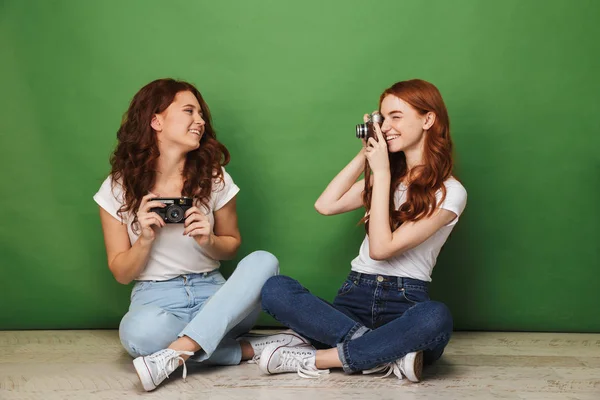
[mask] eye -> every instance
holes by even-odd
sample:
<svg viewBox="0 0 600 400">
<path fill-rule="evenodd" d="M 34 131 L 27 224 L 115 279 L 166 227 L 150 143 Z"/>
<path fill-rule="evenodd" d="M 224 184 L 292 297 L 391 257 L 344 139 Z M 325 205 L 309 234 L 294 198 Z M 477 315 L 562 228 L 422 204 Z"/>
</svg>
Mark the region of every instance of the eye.
<svg viewBox="0 0 600 400">
<path fill-rule="evenodd" d="M 186 112 L 190 114 L 194 113 L 193 112 L 193 110 L 191 109 L 185 109 L 184 112 Z"/>
</svg>

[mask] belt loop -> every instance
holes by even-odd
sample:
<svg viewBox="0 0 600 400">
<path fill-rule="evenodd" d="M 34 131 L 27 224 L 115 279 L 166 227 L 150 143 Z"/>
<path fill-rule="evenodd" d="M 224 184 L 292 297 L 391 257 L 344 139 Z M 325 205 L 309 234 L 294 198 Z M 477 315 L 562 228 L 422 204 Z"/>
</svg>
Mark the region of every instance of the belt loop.
<svg viewBox="0 0 600 400">
<path fill-rule="evenodd" d="M 356 275 L 354 283 L 355 283 L 357 286 L 359 282 L 362 274 L 360 272 L 356 272 Z"/>
<path fill-rule="evenodd" d="M 403 288 L 403 278 L 401 277 L 397 277 L 397 281 L 398 291 L 401 291 Z"/>
</svg>

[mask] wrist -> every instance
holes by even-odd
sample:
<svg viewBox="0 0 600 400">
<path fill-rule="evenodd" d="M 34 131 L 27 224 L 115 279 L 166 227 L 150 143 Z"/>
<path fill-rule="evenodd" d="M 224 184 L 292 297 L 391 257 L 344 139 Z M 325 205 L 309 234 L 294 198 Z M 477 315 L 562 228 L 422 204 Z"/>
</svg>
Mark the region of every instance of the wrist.
<svg viewBox="0 0 600 400">
<path fill-rule="evenodd" d="M 372 169 L 372 171 L 374 178 L 387 179 L 391 179 L 391 173 L 389 169 L 390 168 L 381 168 L 379 169 Z"/>
<path fill-rule="evenodd" d="M 362 171 L 364 169 L 366 161 L 366 152 L 364 146 L 354 158 L 351 163 L 354 167 L 355 168 Z"/>
<path fill-rule="evenodd" d="M 152 245 L 154 241 L 154 238 L 146 238 L 142 236 L 141 235 L 137 241 L 138 245 L 142 248 L 150 248 Z"/>
<path fill-rule="evenodd" d="M 194 238 L 199 245 L 203 248 L 205 249 L 209 249 L 213 247 L 215 242 L 215 235 L 211 232 L 207 237 L 203 235 L 199 235 Z"/>
<path fill-rule="evenodd" d="M 214 246 L 216 237 L 213 233 L 210 233 L 208 237 L 207 246 L 212 247 Z"/>
</svg>

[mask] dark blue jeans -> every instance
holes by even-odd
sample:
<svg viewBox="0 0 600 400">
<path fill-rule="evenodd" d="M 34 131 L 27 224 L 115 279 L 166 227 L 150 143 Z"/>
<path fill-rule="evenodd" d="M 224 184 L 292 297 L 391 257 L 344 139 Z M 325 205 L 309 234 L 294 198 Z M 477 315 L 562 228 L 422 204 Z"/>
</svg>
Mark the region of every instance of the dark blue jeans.
<svg viewBox="0 0 600 400">
<path fill-rule="evenodd" d="M 413 279 L 381 275 L 371 275 L 351 272 L 331 304 L 315 296 L 294 279 L 284 276 L 272 276 L 262 288 L 262 306 L 265 311 L 283 324 L 310 339 L 317 345 L 323 344 L 330 348 L 336 347 L 345 372 L 351 373 L 372 368 L 398 359 L 411 352 L 424 351 L 424 362 L 428 364 L 440 358 L 450 338 L 453 325 L 452 316 L 444 304 L 429 299 L 427 282 Z"/>
</svg>

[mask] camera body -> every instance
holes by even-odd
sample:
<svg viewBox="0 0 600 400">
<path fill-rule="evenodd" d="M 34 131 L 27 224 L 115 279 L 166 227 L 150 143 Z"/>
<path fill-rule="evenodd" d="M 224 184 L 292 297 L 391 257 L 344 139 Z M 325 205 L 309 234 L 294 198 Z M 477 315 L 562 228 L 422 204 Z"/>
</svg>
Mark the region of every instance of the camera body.
<svg viewBox="0 0 600 400">
<path fill-rule="evenodd" d="M 368 119 L 366 123 L 356 125 L 356 138 L 363 139 L 367 140 L 372 137 L 376 138 L 376 135 L 373 124 L 377 122 L 380 126 L 383 121 L 383 116 L 379 113 L 375 112 L 368 115 Z"/>
<path fill-rule="evenodd" d="M 183 223 L 185 219 L 184 216 L 186 211 L 193 206 L 193 199 L 189 197 L 183 197 L 179 198 L 155 198 L 151 201 L 158 201 L 166 205 L 166 207 L 162 207 L 151 208 L 150 211 L 156 213 L 167 223 Z"/>
</svg>

